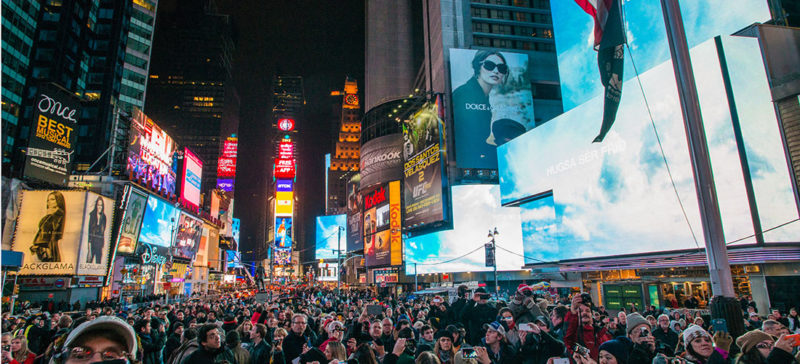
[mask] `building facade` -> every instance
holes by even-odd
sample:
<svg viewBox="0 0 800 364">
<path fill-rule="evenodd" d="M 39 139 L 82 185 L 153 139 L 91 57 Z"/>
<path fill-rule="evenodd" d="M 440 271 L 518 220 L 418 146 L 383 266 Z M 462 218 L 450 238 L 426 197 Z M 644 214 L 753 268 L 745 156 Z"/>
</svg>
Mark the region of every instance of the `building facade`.
<svg viewBox="0 0 800 364">
<path fill-rule="evenodd" d="M 341 97 L 341 111 L 339 120 L 336 130 L 336 136 L 334 145 L 335 149 L 330 159 L 330 164 L 327 170 L 326 201 L 326 215 L 342 214 L 346 212 L 347 182 L 359 171 L 361 120 L 361 110 L 357 84 L 355 80 L 348 77 L 345 81 L 344 91 L 339 93 Z"/>
</svg>

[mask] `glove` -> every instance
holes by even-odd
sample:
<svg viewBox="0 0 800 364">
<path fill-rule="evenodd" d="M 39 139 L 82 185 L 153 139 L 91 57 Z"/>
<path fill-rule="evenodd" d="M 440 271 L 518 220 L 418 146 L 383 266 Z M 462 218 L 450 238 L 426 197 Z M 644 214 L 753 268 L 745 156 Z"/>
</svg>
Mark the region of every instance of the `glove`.
<svg viewBox="0 0 800 364">
<path fill-rule="evenodd" d="M 714 343 L 716 347 L 725 351 L 729 351 L 731 345 L 733 340 L 730 334 L 726 332 L 720 332 L 715 332 L 713 339 Z"/>
</svg>

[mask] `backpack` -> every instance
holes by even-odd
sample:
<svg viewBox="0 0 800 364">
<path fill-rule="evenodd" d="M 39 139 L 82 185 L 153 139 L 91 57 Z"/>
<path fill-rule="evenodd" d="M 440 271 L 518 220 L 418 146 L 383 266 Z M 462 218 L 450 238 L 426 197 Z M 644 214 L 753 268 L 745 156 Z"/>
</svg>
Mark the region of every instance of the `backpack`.
<svg viewBox="0 0 800 364">
<path fill-rule="evenodd" d="M 190 355 L 199 348 L 199 345 L 196 338 L 194 338 L 186 342 L 169 354 L 169 357 L 165 364 L 181 364 L 185 358 Z"/>
</svg>

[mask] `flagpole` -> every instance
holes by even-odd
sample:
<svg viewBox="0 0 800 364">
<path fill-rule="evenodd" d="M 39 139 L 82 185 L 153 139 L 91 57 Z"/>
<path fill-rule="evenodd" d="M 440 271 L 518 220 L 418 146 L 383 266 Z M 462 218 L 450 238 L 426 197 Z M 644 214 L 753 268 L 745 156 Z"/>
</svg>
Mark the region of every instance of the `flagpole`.
<svg viewBox="0 0 800 364">
<path fill-rule="evenodd" d="M 678 0 L 661 0 L 667 36 L 675 74 L 693 170 L 700 211 L 712 290 L 714 297 L 711 304 L 713 318 L 726 318 L 729 330 L 733 334 L 741 334 L 738 329 L 743 326 L 740 313 L 732 307 L 735 297 L 726 244 L 724 238 L 720 211 L 710 162 L 709 153 L 690 56 Z M 738 318 L 730 312 L 735 310 Z"/>
</svg>

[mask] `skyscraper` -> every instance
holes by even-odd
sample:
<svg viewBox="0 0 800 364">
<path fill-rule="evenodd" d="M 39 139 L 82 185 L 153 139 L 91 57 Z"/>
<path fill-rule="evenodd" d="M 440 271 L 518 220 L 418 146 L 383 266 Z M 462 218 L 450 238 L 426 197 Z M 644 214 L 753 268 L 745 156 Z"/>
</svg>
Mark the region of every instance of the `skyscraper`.
<svg viewBox="0 0 800 364">
<path fill-rule="evenodd" d="M 366 37 L 365 103 L 365 111 L 369 109 L 385 100 L 407 95 L 412 91 L 419 64 L 414 64 L 414 53 L 413 40 L 415 24 L 412 8 L 412 0 L 372 0 L 365 2 L 366 10 Z"/>
<path fill-rule="evenodd" d="M 347 77 L 344 84 L 344 91 L 339 93 L 341 97 L 341 108 L 340 118 L 336 132 L 335 149 L 330 161 L 330 166 L 326 173 L 328 174 L 327 178 L 326 215 L 333 215 L 346 213 L 347 183 L 359 169 L 361 121 L 361 109 L 356 80 Z"/>
<path fill-rule="evenodd" d="M 145 112 L 155 120 L 183 146 L 195 153 L 203 162 L 202 190 L 205 194 L 216 185 L 217 163 L 223 140 L 238 129 L 239 99 L 231 80 L 232 55 L 235 45 L 230 16 L 218 13 L 214 0 L 195 1 L 181 0 L 172 12 L 160 13 L 153 43 L 152 62 L 148 84 Z"/>
<path fill-rule="evenodd" d="M 133 107 L 144 109 L 150 60 L 155 23 L 158 5 L 158 0 L 135 0 L 133 5 L 127 43 L 120 99 L 120 107 L 127 112 L 131 112 Z"/>
</svg>

